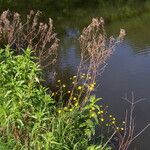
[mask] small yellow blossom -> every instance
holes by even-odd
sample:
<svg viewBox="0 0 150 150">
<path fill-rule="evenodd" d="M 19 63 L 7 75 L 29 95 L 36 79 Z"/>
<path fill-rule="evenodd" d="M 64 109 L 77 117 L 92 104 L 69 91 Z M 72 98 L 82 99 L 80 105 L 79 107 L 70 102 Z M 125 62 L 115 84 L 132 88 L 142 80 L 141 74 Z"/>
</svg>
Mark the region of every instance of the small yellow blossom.
<svg viewBox="0 0 150 150">
<path fill-rule="evenodd" d="M 102 110 L 99 112 L 102 114 L 105 112 Z"/>
<path fill-rule="evenodd" d="M 78 90 L 81 90 L 83 88 L 80 86 L 78 86 Z"/>
<path fill-rule="evenodd" d="M 89 79 L 91 79 L 90 75 L 88 78 Z"/>
<path fill-rule="evenodd" d="M 65 88 L 67 86 L 63 84 L 63 86 L 61 87 Z"/>
<path fill-rule="evenodd" d="M 125 121 L 123 121 L 123 124 L 125 124 Z"/>
<path fill-rule="evenodd" d="M 68 94 L 72 92 L 71 91 L 67 91 Z"/>
<path fill-rule="evenodd" d="M 67 107 L 64 107 L 64 110 L 67 110 Z"/>
<path fill-rule="evenodd" d="M 102 121 L 100 122 L 104 122 L 104 118 L 99 119 Z"/>
<path fill-rule="evenodd" d="M 75 82 L 72 82 L 72 84 L 75 84 Z"/>
<path fill-rule="evenodd" d="M 78 105 L 78 103 L 75 103 L 76 108 Z"/>
<path fill-rule="evenodd" d="M 108 124 L 105 125 L 108 126 Z"/>
<path fill-rule="evenodd" d="M 74 96 L 73 100 L 77 100 L 76 96 L 75 98 Z"/>
<path fill-rule="evenodd" d="M 112 121 L 112 124 L 115 124 L 115 121 Z"/>
<path fill-rule="evenodd" d="M 84 78 L 83 74 L 81 77 L 82 78 Z"/>
<path fill-rule="evenodd" d="M 90 108 L 93 110 L 95 110 L 95 107 Z"/>
<path fill-rule="evenodd" d="M 73 76 L 73 78 L 76 78 L 78 76 Z"/>
<path fill-rule="evenodd" d="M 58 110 L 59 115 L 61 112 L 61 110 Z"/>
<path fill-rule="evenodd" d="M 56 81 L 59 83 L 62 81 L 60 80 Z"/>
<path fill-rule="evenodd" d="M 122 132 L 124 129 L 124 128 L 120 128 Z"/>
<path fill-rule="evenodd" d="M 94 84 L 89 85 L 94 88 Z"/>
<path fill-rule="evenodd" d="M 116 120 L 116 118 L 112 118 L 112 120 Z"/>
<path fill-rule="evenodd" d="M 93 113 L 92 112 L 91 117 L 94 117 L 96 115 Z"/>
<path fill-rule="evenodd" d="M 95 89 L 93 87 L 89 87 L 89 90 L 92 91 Z"/>
<path fill-rule="evenodd" d="M 98 113 L 99 114 L 101 114 L 100 110 Z"/>
<path fill-rule="evenodd" d="M 110 118 L 112 118 L 112 115 L 109 115 Z"/>
<path fill-rule="evenodd" d="M 70 112 L 74 110 L 72 108 L 68 109 L 70 110 Z"/>
<path fill-rule="evenodd" d="M 99 114 L 103 114 L 105 112 L 102 110 L 97 113 Z"/>
<path fill-rule="evenodd" d="M 95 85 L 96 85 L 96 82 L 92 83 Z"/>
</svg>

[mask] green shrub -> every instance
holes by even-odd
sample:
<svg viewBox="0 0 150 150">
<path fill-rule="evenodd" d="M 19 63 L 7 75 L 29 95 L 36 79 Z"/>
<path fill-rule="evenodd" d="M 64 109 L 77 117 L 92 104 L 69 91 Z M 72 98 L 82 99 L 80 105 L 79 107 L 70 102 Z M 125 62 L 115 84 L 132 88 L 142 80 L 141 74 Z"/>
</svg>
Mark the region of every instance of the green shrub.
<svg viewBox="0 0 150 150">
<path fill-rule="evenodd" d="M 95 103 L 99 100 L 92 96 L 88 102 L 82 110 L 77 106 L 75 106 L 72 108 L 65 108 L 60 105 L 56 105 L 51 95 L 47 94 L 47 89 L 40 85 L 41 76 L 39 66 L 35 62 L 36 58 L 32 57 L 32 53 L 30 49 L 25 50 L 23 55 L 15 55 L 8 46 L 4 49 L 0 49 L 0 121 L 0 149 L 25 150 L 26 149 L 35 150 L 85 150 L 96 150 L 98 146 L 92 146 L 91 138 L 95 131 L 95 127 L 98 122 L 98 117 L 95 111 L 99 111 L 100 107 Z M 103 146 L 101 145 L 99 148 Z"/>
</svg>

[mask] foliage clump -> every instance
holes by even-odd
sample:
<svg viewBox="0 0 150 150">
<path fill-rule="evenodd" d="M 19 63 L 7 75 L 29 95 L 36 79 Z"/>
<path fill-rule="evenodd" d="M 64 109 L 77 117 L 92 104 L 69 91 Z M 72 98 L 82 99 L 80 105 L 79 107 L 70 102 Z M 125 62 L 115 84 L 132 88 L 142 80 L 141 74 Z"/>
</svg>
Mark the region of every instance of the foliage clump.
<svg viewBox="0 0 150 150">
<path fill-rule="evenodd" d="M 15 56 L 9 47 L 4 48 L 6 49 L 0 49 L 0 115 L 0 141 L 6 145 L 8 149 L 15 149 L 13 150 L 22 149 L 36 149 L 40 150 L 44 149 L 61 150 L 67 149 L 72 150 L 96 149 L 98 146 L 92 146 L 91 139 L 95 132 L 95 126 L 98 122 L 97 114 L 93 112 L 93 115 L 91 115 L 91 109 L 95 110 L 100 111 L 100 107 L 96 104 L 97 100 L 95 97 L 91 97 L 85 107 L 81 111 L 78 106 L 70 108 L 69 107 L 69 111 L 64 110 L 65 108 L 60 105 L 55 105 L 55 102 L 52 98 L 52 96 L 47 94 L 47 89 L 40 85 L 40 70 L 38 65 L 34 62 L 34 58 L 30 49 L 25 50 L 23 54 Z M 105 149 L 102 144 L 98 147 L 102 147 Z"/>
</svg>

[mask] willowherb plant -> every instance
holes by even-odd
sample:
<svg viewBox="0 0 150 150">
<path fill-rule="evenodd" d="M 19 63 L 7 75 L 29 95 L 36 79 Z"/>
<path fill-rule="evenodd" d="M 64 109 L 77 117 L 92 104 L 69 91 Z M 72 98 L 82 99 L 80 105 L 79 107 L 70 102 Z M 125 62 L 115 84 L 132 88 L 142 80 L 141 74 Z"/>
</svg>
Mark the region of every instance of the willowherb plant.
<svg viewBox="0 0 150 150">
<path fill-rule="evenodd" d="M 59 41 L 57 37 L 56 38 L 56 33 L 53 32 L 53 22 L 51 18 L 49 18 L 49 22 L 45 23 L 39 22 L 39 18 L 41 13 L 40 11 L 34 12 L 35 11 L 30 11 L 30 13 L 24 22 L 21 18 L 19 13 L 12 13 L 8 10 L 2 13 L 0 17 L 0 44 L 2 45 L 7 44 L 18 53 L 21 53 L 23 49 L 29 48 L 33 50 L 36 57 L 38 57 L 38 60 L 41 66 L 42 67 L 46 67 L 56 62 L 57 55 L 58 41 Z"/>
<path fill-rule="evenodd" d="M 71 94 L 70 99 L 72 99 L 73 94 L 75 90 L 75 87 L 83 81 L 82 75 L 84 74 L 87 76 L 86 77 L 83 84 L 84 84 L 86 88 L 84 91 L 85 101 L 88 100 L 92 90 L 92 88 L 96 80 L 96 77 L 101 74 L 106 66 L 106 61 L 113 53 L 116 47 L 116 45 L 122 41 L 125 35 L 126 34 L 124 29 L 121 29 L 120 32 L 119 36 L 115 39 L 113 36 L 109 38 L 107 38 L 104 26 L 104 22 L 103 18 L 93 18 L 91 24 L 87 27 L 83 29 L 82 33 L 79 38 L 79 41 L 81 49 L 81 60 L 78 69 L 76 80 Z M 83 94 L 81 93 L 77 95 L 83 96 Z M 92 85 L 92 87 L 90 86 L 88 85 Z M 83 92 L 83 90 L 80 91 Z"/>
</svg>

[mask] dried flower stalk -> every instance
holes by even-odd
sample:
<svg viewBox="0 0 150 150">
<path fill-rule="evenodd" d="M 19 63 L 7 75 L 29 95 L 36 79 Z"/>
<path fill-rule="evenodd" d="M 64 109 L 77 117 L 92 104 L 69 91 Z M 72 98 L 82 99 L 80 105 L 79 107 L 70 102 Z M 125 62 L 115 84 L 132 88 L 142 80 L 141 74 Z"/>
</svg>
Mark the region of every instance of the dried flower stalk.
<svg viewBox="0 0 150 150">
<path fill-rule="evenodd" d="M 39 17 L 41 13 L 40 11 L 34 12 L 35 11 L 30 11 L 30 13 L 27 17 L 25 22 L 22 21 L 19 13 L 11 13 L 11 12 L 7 10 L 2 13 L 0 17 L 0 44 L 3 45 L 7 44 L 13 49 L 17 52 L 17 54 L 21 53 L 23 49 L 29 48 L 33 50 L 34 51 L 34 55 L 38 57 L 39 65 L 40 63 L 41 67 L 46 67 L 55 63 L 56 61 L 57 55 L 58 41 L 59 41 L 57 37 L 56 38 L 56 33 L 53 32 L 53 22 L 51 18 L 49 18 L 49 22 L 45 23 L 39 22 Z"/>
<path fill-rule="evenodd" d="M 78 69 L 76 81 L 74 85 L 70 99 L 71 101 L 76 85 L 78 84 L 82 81 L 81 77 L 83 73 L 86 74 L 86 78 L 84 81 L 84 85 L 87 85 L 87 89 L 84 91 L 84 95 L 85 97 L 83 102 L 83 106 L 85 104 L 89 97 L 91 93 L 91 89 L 88 88 L 88 86 L 91 82 L 91 84 L 95 83 L 96 77 L 99 75 L 101 75 L 105 68 L 107 64 L 106 61 L 113 53 L 116 47 L 116 45 L 122 41 L 125 35 L 125 30 L 123 29 L 120 30 L 120 32 L 119 36 L 115 39 L 113 36 L 108 39 L 107 38 L 104 27 L 104 22 L 103 18 L 93 18 L 91 23 L 88 27 L 84 28 L 80 37 L 79 36 L 79 41 L 81 49 L 81 60 Z M 78 95 L 83 97 L 83 94 L 81 93 Z"/>
<path fill-rule="evenodd" d="M 135 139 L 145 132 L 145 131 L 149 126 L 150 128 L 150 123 L 149 123 L 137 133 L 135 133 L 135 110 L 134 112 L 137 103 L 141 102 L 147 99 L 140 98 L 142 99 L 135 100 L 135 97 L 133 91 L 131 94 L 131 98 L 128 98 L 128 97 L 126 94 L 124 98 L 123 96 L 123 100 L 127 101 L 130 105 L 129 113 L 128 111 L 126 111 L 125 122 L 123 135 L 119 130 L 117 130 L 117 134 L 119 139 L 118 144 L 119 145 L 118 150 L 128 150 L 131 145 Z"/>
</svg>

